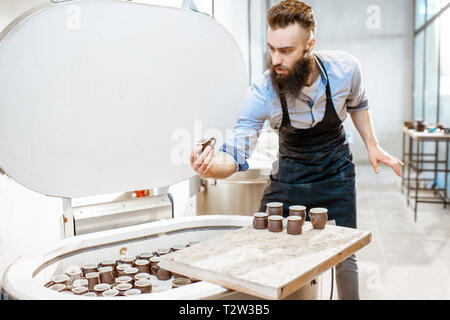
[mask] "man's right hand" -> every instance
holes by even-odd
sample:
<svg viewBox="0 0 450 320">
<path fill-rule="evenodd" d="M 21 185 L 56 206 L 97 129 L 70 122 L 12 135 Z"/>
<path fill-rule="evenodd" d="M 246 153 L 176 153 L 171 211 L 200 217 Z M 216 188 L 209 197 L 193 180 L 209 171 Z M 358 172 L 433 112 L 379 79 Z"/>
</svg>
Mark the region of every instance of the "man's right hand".
<svg viewBox="0 0 450 320">
<path fill-rule="evenodd" d="M 190 156 L 191 168 L 198 173 L 203 177 L 208 178 L 211 173 L 213 165 L 214 155 L 214 149 L 208 145 L 202 153 L 202 147 L 203 146 L 199 145 L 192 151 Z"/>
<path fill-rule="evenodd" d="M 202 153 L 202 146 L 197 146 L 191 153 L 190 157 L 191 167 L 199 174 L 204 178 L 225 179 L 229 177 L 235 173 L 237 168 L 235 163 L 232 157 L 225 153 L 220 153 L 216 156 L 215 156 L 214 148 L 208 145 Z"/>
</svg>

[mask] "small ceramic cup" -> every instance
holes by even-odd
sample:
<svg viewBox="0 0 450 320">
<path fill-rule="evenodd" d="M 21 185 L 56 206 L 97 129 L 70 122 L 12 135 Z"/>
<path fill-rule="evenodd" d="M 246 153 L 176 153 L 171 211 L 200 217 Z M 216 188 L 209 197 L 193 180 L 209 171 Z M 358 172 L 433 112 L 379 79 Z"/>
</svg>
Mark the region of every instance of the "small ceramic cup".
<svg viewBox="0 0 450 320">
<path fill-rule="evenodd" d="M 94 272 L 86 274 L 86 278 L 88 281 L 88 287 L 89 291 L 94 291 L 94 286 L 101 283 L 100 282 L 99 273 L 98 272 Z"/>
<path fill-rule="evenodd" d="M 170 251 L 170 248 L 162 248 L 157 250 L 157 255 L 160 257 L 166 254 L 170 253 L 171 249 Z"/>
<path fill-rule="evenodd" d="M 51 280 L 51 283 L 54 284 L 63 284 L 67 286 L 70 284 L 70 277 L 68 275 L 64 274 L 57 274 L 59 275 L 54 275 Z"/>
<path fill-rule="evenodd" d="M 257 230 L 266 230 L 268 227 L 268 214 L 266 213 L 256 213 L 254 214 L 253 223 L 253 228 Z"/>
<path fill-rule="evenodd" d="M 85 263 L 82 267 L 82 269 L 84 276 L 89 273 L 96 272 L 98 271 L 98 267 L 96 263 Z"/>
<path fill-rule="evenodd" d="M 125 270 L 132 267 L 130 264 L 119 264 L 116 268 L 116 277 L 118 277 L 126 275 L 125 272 Z"/>
<path fill-rule="evenodd" d="M 143 294 L 150 293 L 152 292 L 152 281 L 148 279 L 143 279 L 135 282 L 135 288 L 141 290 L 142 295 Z"/>
<path fill-rule="evenodd" d="M 138 289 L 131 289 L 124 292 L 125 297 L 126 296 L 134 296 L 142 294 L 140 293 L 142 292 Z"/>
<path fill-rule="evenodd" d="M 124 295 L 126 291 L 127 291 L 133 288 L 132 284 L 130 283 L 118 283 L 115 288 L 119 291 L 119 295 Z"/>
<path fill-rule="evenodd" d="M 143 252 L 139 254 L 138 258 L 141 260 L 148 260 L 153 257 L 153 253 L 151 252 Z"/>
<path fill-rule="evenodd" d="M 89 291 L 87 287 L 81 286 L 75 286 L 77 287 L 73 287 L 71 291 L 73 293 L 76 295 L 82 295 L 88 292 Z"/>
<path fill-rule="evenodd" d="M 202 146 L 202 152 L 209 146 L 211 146 L 213 149 L 217 141 L 214 137 L 210 137 L 212 138 L 205 138 L 198 141 L 196 145 L 198 146 Z"/>
<path fill-rule="evenodd" d="M 287 218 L 287 233 L 291 235 L 298 235 L 302 234 L 302 217 L 298 216 L 291 216 Z"/>
<path fill-rule="evenodd" d="M 75 280 L 72 285 L 74 287 L 88 287 L 89 281 L 85 278 L 81 278 L 83 279 Z"/>
<path fill-rule="evenodd" d="M 149 260 L 138 259 L 135 263 L 136 268 L 139 270 L 139 273 L 149 273 L 150 271 L 150 264 Z"/>
<path fill-rule="evenodd" d="M 111 286 L 108 284 L 101 283 L 94 286 L 94 291 L 98 296 L 102 296 L 102 294 L 103 292 L 108 290 L 111 289 Z"/>
<path fill-rule="evenodd" d="M 115 279 L 113 272 L 113 268 L 111 267 L 103 267 L 99 269 L 99 275 L 101 284 L 102 283 L 113 284 Z"/>
<path fill-rule="evenodd" d="M 325 229 L 326 224 L 328 220 L 328 210 L 324 208 L 314 208 L 310 210 L 309 215 L 312 224 L 314 229 L 318 230 L 322 230 Z"/>
<path fill-rule="evenodd" d="M 121 264 L 128 264 L 132 266 L 133 266 L 136 260 L 136 257 L 134 256 L 122 256 L 120 260 Z"/>
<path fill-rule="evenodd" d="M 133 278 L 129 276 L 123 276 L 116 278 L 116 283 L 119 284 L 124 283 L 128 283 L 132 285 L 133 283 Z"/>
<path fill-rule="evenodd" d="M 135 278 L 135 281 L 149 279 L 151 279 L 151 277 L 150 273 L 139 273 L 137 274 L 136 274 L 134 278 Z"/>
<path fill-rule="evenodd" d="M 102 296 L 105 297 L 114 297 L 119 295 L 120 294 L 119 290 L 112 288 L 114 289 L 105 290 L 107 291 L 102 292 Z"/>
<path fill-rule="evenodd" d="M 158 257 L 153 257 L 149 260 L 150 262 L 150 268 L 151 272 L 150 272 L 151 274 L 156 276 L 156 274 L 153 270 L 153 267 L 158 265 L 157 264 L 160 262 L 160 258 Z"/>
<path fill-rule="evenodd" d="M 191 279 L 187 278 L 177 278 L 173 280 L 172 281 L 172 286 L 173 288 L 177 288 L 183 286 L 188 285 L 192 283 Z"/>
<path fill-rule="evenodd" d="M 273 216 L 269 216 L 268 219 L 268 230 L 275 233 L 282 232 L 283 230 L 283 217 L 281 216 L 275 215 Z"/>
<path fill-rule="evenodd" d="M 289 216 L 300 216 L 302 219 L 302 225 L 303 225 L 306 219 L 307 215 L 307 208 L 304 206 L 297 205 L 289 207 Z"/>
<path fill-rule="evenodd" d="M 49 289 L 57 292 L 63 292 L 61 291 L 67 290 L 67 286 L 65 284 L 59 283 L 57 284 L 55 284 L 49 287 Z"/>
<path fill-rule="evenodd" d="M 272 215 L 279 216 L 283 216 L 283 203 L 277 202 L 270 202 L 272 203 L 267 203 L 266 208 L 267 206 L 266 212 L 267 212 L 269 216 L 274 216 Z"/>
</svg>

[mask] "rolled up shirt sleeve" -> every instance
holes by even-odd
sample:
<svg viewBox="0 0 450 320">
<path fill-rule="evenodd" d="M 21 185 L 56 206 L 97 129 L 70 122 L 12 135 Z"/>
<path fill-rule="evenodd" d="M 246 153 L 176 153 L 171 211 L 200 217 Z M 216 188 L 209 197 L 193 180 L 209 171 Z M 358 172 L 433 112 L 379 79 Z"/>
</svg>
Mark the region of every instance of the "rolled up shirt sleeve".
<svg viewBox="0 0 450 320">
<path fill-rule="evenodd" d="M 265 121 L 269 116 L 269 112 L 267 104 L 270 89 L 268 85 L 266 77 L 258 83 L 253 84 L 249 89 L 238 117 L 235 127 L 233 128 L 232 135 L 228 137 L 219 152 L 223 152 L 228 154 L 234 159 L 237 168 L 236 172 L 247 171 L 249 168 L 247 161 L 251 156 L 256 146 L 260 133 Z"/>
<path fill-rule="evenodd" d="M 346 102 L 347 108 L 347 112 L 351 113 L 352 112 L 356 112 L 365 110 L 369 109 L 369 105 L 367 92 L 364 86 L 360 63 L 355 58 L 355 61 L 353 73 L 350 93 L 347 98 Z"/>
</svg>

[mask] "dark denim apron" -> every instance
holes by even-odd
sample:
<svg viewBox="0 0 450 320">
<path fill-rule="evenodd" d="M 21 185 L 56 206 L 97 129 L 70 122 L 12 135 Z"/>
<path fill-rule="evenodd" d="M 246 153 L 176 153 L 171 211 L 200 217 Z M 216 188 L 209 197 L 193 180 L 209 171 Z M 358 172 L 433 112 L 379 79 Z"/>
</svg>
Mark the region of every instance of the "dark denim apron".
<svg viewBox="0 0 450 320">
<path fill-rule="evenodd" d="M 293 205 L 302 205 L 307 207 L 308 211 L 312 208 L 320 207 L 329 209 L 329 220 L 335 220 L 338 226 L 357 229 L 356 206 L 355 173 L 352 155 L 349 146 L 346 142 L 346 136 L 342 122 L 336 112 L 332 99 L 329 81 L 327 81 L 326 92 L 326 111 L 322 122 L 310 129 L 297 129 L 292 127 L 285 97 L 280 95 L 283 112 L 282 124 L 279 130 L 279 159 L 274 165 L 269 183 L 265 190 L 261 203 L 260 211 L 265 213 L 267 202 L 282 202 L 284 206 L 284 217 L 289 216 L 289 207 Z M 327 73 L 322 62 L 318 56 L 317 58 L 325 73 Z"/>
</svg>

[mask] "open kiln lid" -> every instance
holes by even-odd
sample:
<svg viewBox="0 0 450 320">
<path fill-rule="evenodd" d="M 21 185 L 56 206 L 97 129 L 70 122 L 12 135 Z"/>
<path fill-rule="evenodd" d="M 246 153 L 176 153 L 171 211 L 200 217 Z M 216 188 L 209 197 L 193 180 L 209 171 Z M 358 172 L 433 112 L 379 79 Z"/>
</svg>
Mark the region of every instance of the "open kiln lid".
<svg viewBox="0 0 450 320">
<path fill-rule="evenodd" d="M 232 128 L 247 88 L 247 73 L 242 54 L 234 38 L 219 24 L 208 16 L 185 9 L 164 7 L 110 0 L 76 0 L 45 5 L 30 11 L 13 21 L 0 35 L 0 167 L 18 182 L 30 189 L 46 195 L 72 198 L 167 186 L 189 178 L 195 174 L 189 163 L 189 154 L 195 140 L 208 130 L 216 129 L 216 135 L 225 134 L 225 130 Z"/>
</svg>

